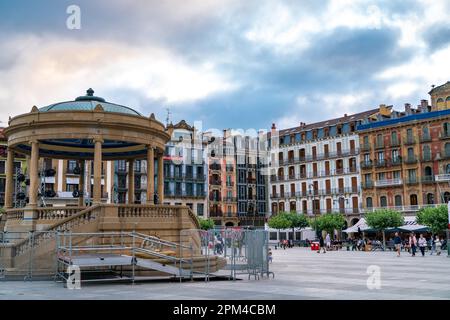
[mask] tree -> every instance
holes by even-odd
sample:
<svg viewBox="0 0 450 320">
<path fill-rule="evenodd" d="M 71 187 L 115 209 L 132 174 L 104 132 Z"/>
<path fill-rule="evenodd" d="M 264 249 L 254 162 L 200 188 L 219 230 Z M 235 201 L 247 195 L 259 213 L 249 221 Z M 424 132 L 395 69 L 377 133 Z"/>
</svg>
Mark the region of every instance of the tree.
<svg viewBox="0 0 450 320">
<path fill-rule="evenodd" d="M 292 229 L 293 235 L 295 232 L 295 228 L 303 229 L 309 226 L 309 223 L 307 218 L 305 215 L 296 213 L 297 212 L 290 212 L 288 213 L 283 213 L 288 220 L 289 220 L 291 224 L 290 226 Z"/>
<path fill-rule="evenodd" d="M 284 229 L 291 228 L 292 222 L 287 216 L 286 213 L 280 213 L 276 215 L 271 217 L 268 221 L 268 223 L 269 227 L 280 230 L 280 229 Z"/>
<path fill-rule="evenodd" d="M 395 228 L 400 226 L 404 224 L 404 219 L 400 212 L 394 210 L 388 209 L 379 209 L 372 212 L 366 213 L 365 218 L 366 222 L 369 227 L 382 231 L 383 240 L 383 244 L 384 248 L 386 244 L 385 233 L 385 229 L 390 228 Z"/>
<path fill-rule="evenodd" d="M 326 231 L 330 234 L 333 235 L 333 231 L 336 230 L 341 230 L 345 225 L 345 219 L 343 215 L 339 213 L 329 213 L 322 215 L 310 220 L 310 224 L 317 230 L 322 231 Z"/>
<path fill-rule="evenodd" d="M 447 229 L 448 223 L 448 212 L 447 205 L 443 205 L 433 208 L 429 207 L 420 209 L 417 215 L 417 223 L 423 225 L 428 226 L 433 234 L 438 234 Z"/>
<path fill-rule="evenodd" d="M 209 219 L 198 218 L 199 223 L 202 230 L 208 230 L 213 229 L 215 225 L 214 220 L 213 221 L 210 217 Z"/>
</svg>

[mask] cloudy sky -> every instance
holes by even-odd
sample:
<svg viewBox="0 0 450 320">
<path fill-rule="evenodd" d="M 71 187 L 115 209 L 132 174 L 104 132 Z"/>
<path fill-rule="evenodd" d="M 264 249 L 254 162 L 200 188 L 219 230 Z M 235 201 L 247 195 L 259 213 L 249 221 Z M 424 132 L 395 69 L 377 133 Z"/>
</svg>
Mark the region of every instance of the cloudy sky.
<svg viewBox="0 0 450 320">
<path fill-rule="evenodd" d="M 12 1 L 0 0 L 0 121 L 7 122 L 8 116 L 30 111 L 33 105 L 40 107 L 59 101 L 73 100 L 91 86 L 98 95 L 112 102 L 129 105 L 147 116 L 154 111 L 158 119 L 166 121 L 166 108 L 171 108 L 171 120 L 203 121 L 203 128 L 222 128 L 265 129 L 275 122 L 279 128 L 289 127 L 377 107 L 381 103 L 392 104 L 401 110 L 406 101 L 416 106 L 427 94 L 432 84 L 438 85 L 450 80 L 450 1 L 446 0 L 317 1 L 215 0 L 70 0 Z M 74 4 L 81 8 L 81 30 L 71 30 L 66 27 L 67 7 Z"/>
</svg>

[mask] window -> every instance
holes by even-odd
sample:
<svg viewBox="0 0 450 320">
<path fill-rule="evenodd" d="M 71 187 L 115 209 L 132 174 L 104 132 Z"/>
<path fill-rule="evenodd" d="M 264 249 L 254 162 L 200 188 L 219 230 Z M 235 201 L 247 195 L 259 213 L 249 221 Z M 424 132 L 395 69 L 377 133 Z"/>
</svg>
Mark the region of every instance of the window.
<svg viewBox="0 0 450 320">
<path fill-rule="evenodd" d="M 377 158 L 379 162 L 383 162 L 384 160 L 384 153 L 385 152 L 381 151 L 377 153 Z"/>
<path fill-rule="evenodd" d="M 422 129 L 422 133 L 424 138 L 429 138 L 429 128 L 426 126 L 425 125 Z"/>
<path fill-rule="evenodd" d="M 431 150 L 429 145 L 424 145 L 423 148 L 423 158 L 426 162 L 427 161 L 431 160 Z"/>
<path fill-rule="evenodd" d="M 126 170 L 126 161 L 124 160 L 119 160 L 117 163 L 118 167 L 118 171 L 122 172 L 126 172 L 127 168 Z"/>
<path fill-rule="evenodd" d="M 391 144 L 396 145 L 398 142 L 398 138 L 396 130 L 395 132 L 394 130 L 391 134 Z"/>
<path fill-rule="evenodd" d="M 5 174 L 5 161 L 0 161 L 0 174 Z"/>
<path fill-rule="evenodd" d="M 141 160 L 136 160 L 134 163 L 134 171 L 137 172 L 141 172 L 141 164 L 142 166 Z"/>
<path fill-rule="evenodd" d="M 414 157 L 414 149 L 411 147 L 407 149 L 408 160 L 409 159 L 413 159 Z M 450 148 L 450 143 L 449 146 Z"/>
<path fill-rule="evenodd" d="M 395 206 L 402 206 L 402 199 L 401 195 L 396 195 L 395 198 Z"/>
<path fill-rule="evenodd" d="M 77 184 L 66 184 L 66 191 L 69 192 L 74 192 L 72 191 L 78 190 L 79 185 Z"/>
<path fill-rule="evenodd" d="M 450 156 L 450 143 L 446 143 L 445 146 L 445 154 L 446 156 Z"/>
<path fill-rule="evenodd" d="M 411 196 L 410 194 L 410 205 L 415 206 L 413 205 L 418 205 L 417 196 L 416 194 L 412 194 Z"/>
<path fill-rule="evenodd" d="M 383 136 L 380 134 L 378 134 L 376 138 L 376 142 L 377 146 L 382 146 L 383 144 Z"/>
<path fill-rule="evenodd" d="M 443 130 L 444 136 L 449 136 L 450 134 L 450 123 L 447 123 L 447 122 L 443 124 Z"/>
<path fill-rule="evenodd" d="M 397 149 L 393 149 L 395 150 L 392 150 L 392 159 L 393 161 L 397 161 L 399 158 L 399 153 Z"/>
<path fill-rule="evenodd" d="M 380 206 L 383 207 L 387 207 L 387 197 L 385 196 L 381 196 L 380 199 Z"/>
<path fill-rule="evenodd" d="M 364 136 L 363 139 L 363 144 L 366 146 L 370 145 L 369 144 L 369 137 L 368 136 Z"/>
<path fill-rule="evenodd" d="M 434 204 L 434 194 L 432 193 L 428 193 L 426 198 L 427 200 L 427 204 Z"/>
<path fill-rule="evenodd" d="M 410 128 L 408 129 L 407 130 L 407 139 L 409 140 L 413 138 L 413 132 L 411 128 Z"/>
<path fill-rule="evenodd" d="M 393 179 L 397 179 L 397 180 L 401 178 L 401 171 L 397 170 L 399 171 L 394 171 L 393 174 Z"/>
<path fill-rule="evenodd" d="M 198 203 L 197 206 L 197 215 L 199 216 L 203 216 L 204 214 L 204 204 L 202 203 Z"/>
<path fill-rule="evenodd" d="M 428 167 L 425 167 L 424 171 L 424 175 L 427 177 L 429 177 L 433 175 L 433 171 L 431 167 L 430 166 L 426 166 Z"/>
<path fill-rule="evenodd" d="M 366 200 L 366 207 L 368 208 L 372 208 L 373 206 L 373 201 L 371 197 L 367 197 Z"/>
</svg>

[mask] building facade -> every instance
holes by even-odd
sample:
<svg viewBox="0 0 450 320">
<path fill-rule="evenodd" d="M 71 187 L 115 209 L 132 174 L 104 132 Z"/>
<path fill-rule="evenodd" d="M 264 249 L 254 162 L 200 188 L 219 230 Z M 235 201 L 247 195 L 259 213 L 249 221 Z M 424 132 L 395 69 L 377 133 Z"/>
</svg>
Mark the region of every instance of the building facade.
<svg viewBox="0 0 450 320">
<path fill-rule="evenodd" d="M 247 135 L 243 135 L 237 134 L 233 136 L 233 141 L 236 165 L 237 201 L 237 206 L 239 222 L 239 226 L 255 226 L 260 227 L 264 226 L 265 221 L 269 214 L 268 205 L 268 178 L 267 171 L 269 155 L 266 135 L 260 133 L 254 137 Z"/>
<path fill-rule="evenodd" d="M 415 214 L 422 206 L 432 206 L 442 203 L 447 203 L 450 199 L 450 103 L 450 82 L 447 83 L 430 91 L 432 104 L 430 106 L 427 100 L 423 100 L 416 108 L 412 108 L 410 104 L 405 104 L 404 111 L 392 111 L 388 117 L 378 118 L 363 124 L 358 127 L 361 145 L 362 212 L 370 211 L 380 207 L 390 207 L 405 214 Z"/>
<path fill-rule="evenodd" d="M 310 216 L 334 212 L 340 212 L 346 214 L 348 222 L 355 217 L 359 217 L 360 195 L 359 152 L 359 138 L 356 128 L 364 119 L 376 117 L 378 114 L 387 113 L 386 109 L 381 107 L 369 111 L 311 124 L 301 123 L 298 127 L 277 131 L 274 123 L 271 130 L 270 206 L 272 215 L 285 211 L 291 211 L 306 214 Z"/>
<path fill-rule="evenodd" d="M 234 152 L 233 138 L 229 130 L 224 130 L 223 136 L 219 137 L 212 137 L 208 132 L 207 138 L 210 142 L 208 146 L 208 192 L 209 196 L 208 199 L 209 217 L 213 219 L 216 225 L 221 226 L 231 227 L 239 225 L 239 218 L 237 212 L 237 195 L 236 172 L 236 160 Z"/>
<path fill-rule="evenodd" d="M 171 135 L 171 139 L 166 145 L 164 160 L 164 188 L 165 204 L 178 205 L 187 205 L 198 217 L 207 217 L 207 191 L 208 185 L 207 180 L 206 143 L 203 138 L 203 134 L 197 131 L 194 127 L 189 125 L 183 120 L 174 125 L 169 124 L 168 130 Z"/>
</svg>

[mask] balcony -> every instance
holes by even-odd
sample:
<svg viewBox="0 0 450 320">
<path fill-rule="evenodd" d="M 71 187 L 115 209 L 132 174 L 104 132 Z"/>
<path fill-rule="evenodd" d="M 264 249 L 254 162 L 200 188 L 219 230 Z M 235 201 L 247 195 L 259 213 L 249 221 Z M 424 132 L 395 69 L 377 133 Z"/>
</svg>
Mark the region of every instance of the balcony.
<svg viewBox="0 0 450 320">
<path fill-rule="evenodd" d="M 450 132 L 440 132 L 439 137 L 439 138 L 443 140 L 448 139 L 450 139 Z"/>
<path fill-rule="evenodd" d="M 412 185 L 420 183 L 419 182 L 418 178 L 414 177 L 408 177 L 406 180 L 406 184 L 408 185 Z"/>
<path fill-rule="evenodd" d="M 228 202 L 228 203 L 232 202 L 236 202 L 237 201 L 236 197 L 224 197 L 223 200 L 224 202 Z"/>
<path fill-rule="evenodd" d="M 385 167 L 387 164 L 386 160 L 382 159 L 377 159 L 375 163 L 375 167 L 379 168 L 381 167 Z"/>
<path fill-rule="evenodd" d="M 360 149 L 362 152 L 369 151 L 371 150 L 371 148 L 370 144 L 361 144 Z"/>
<path fill-rule="evenodd" d="M 438 182 L 446 182 L 450 181 L 450 174 L 438 174 L 440 175 L 435 175 L 435 181 Z"/>
<path fill-rule="evenodd" d="M 214 202 L 218 202 L 222 201 L 222 200 L 221 196 L 218 196 L 210 195 L 209 198 L 210 201 Z"/>
<path fill-rule="evenodd" d="M 390 145 L 392 147 L 396 147 L 400 146 L 400 143 L 398 139 L 393 139 L 395 140 L 391 140 Z"/>
<path fill-rule="evenodd" d="M 221 165 L 219 164 L 211 164 L 210 166 L 209 164 L 209 169 L 215 171 L 220 171 L 221 169 Z"/>
<path fill-rule="evenodd" d="M 409 136 L 410 137 L 406 137 L 404 140 L 403 144 L 406 145 L 411 145 L 416 144 L 417 140 L 415 137 Z"/>
<path fill-rule="evenodd" d="M 397 166 L 401 165 L 402 162 L 401 157 L 396 157 L 396 158 L 389 160 L 388 163 L 389 166 Z"/>
<path fill-rule="evenodd" d="M 375 181 L 375 187 L 386 187 L 393 186 L 402 185 L 403 183 L 402 179 L 385 179 L 383 180 L 379 180 Z"/>
<path fill-rule="evenodd" d="M 210 209 L 209 216 L 212 217 L 222 217 L 223 215 L 222 211 L 218 210 L 220 211 L 213 211 L 211 207 Z"/>
<path fill-rule="evenodd" d="M 435 179 L 434 180 L 434 176 L 430 175 L 431 176 L 423 176 L 422 179 L 422 183 L 427 184 L 434 183 Z"/>
<path fill-rule="evenodd" d="M 426 153 L 422 155 L 421 161 L 424 162 L 431 162 L 433 161 L 432 157 L 430 153 Z"/>
<path fill-rule="evenodd" d="M 360 210 L 362 214 L 375 211 L 379 209 L 391 209 L 405 214 L 408 213 L 415 213 L 421 209 L 424 208 L 433 208 L 438 206 L 442 204 L 429 204 L 427 205 L 422 205 L 402 206 L 396 206 L 376 207 L 364 208 L 360 208 Z"/>
<path fill-rule="evenodd" d="M 381 149 L 385 148 L 385 145 L 383 141 L 380 142 L 379 140 L 377 143 L 376 141 L 375 148 L 376 149 Z"/>
<path fill-rule="evenodd" d="M 420 138 L 420 142 L 428 142 L 432 141 L 432 139 L 430 135 L 429 134 L 427 135 L 422 135 Z"/>
<path fill-rule="evenodd" d="M 417 156 L 413 155 L 415 156 L 409 156 L 404 159 L 404 163 L 407 164 L 413 164 L 417 163 Z"/>
<path fill-rule="evenodd" d="M 221 183 L 222 183 L 220 179 L 210 179 L 210 182 L 209 180 L 210 185 L 221 185 Z"/>
<path fill-rule="evenodd" d="M 360 165 L 361 169 L 371 169 L 373 166 L 372 160 L 368 160 L 370 161 L 364 161 L 360 162 Z"/>
</svg>

